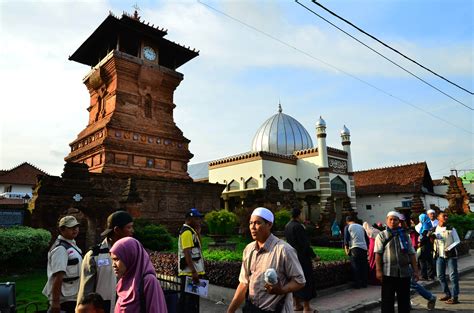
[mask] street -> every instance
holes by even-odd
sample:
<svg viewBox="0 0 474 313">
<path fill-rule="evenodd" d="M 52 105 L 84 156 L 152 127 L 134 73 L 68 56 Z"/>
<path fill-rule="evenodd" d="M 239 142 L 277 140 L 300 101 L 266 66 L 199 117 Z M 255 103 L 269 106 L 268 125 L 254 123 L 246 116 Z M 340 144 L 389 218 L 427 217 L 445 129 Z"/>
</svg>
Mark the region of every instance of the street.
<svg viewBox="0 0 474 313">
<path fill-rule="evenodd" d="M 460 303 L 455 305 L 450 305 L 443 302 L 437 301 L 435 309 L 430 312 L 474 312 L 474 272 L 471 272 L 460 277 L 460 292 L 459 299 Z M 426 300 L 417 294 L 411 297 L 413 306 L 413 310 L 411 311 L 416 313 L 421 312 L 427 312 L 427 300 Z M 435 284 L 434 287 L 429 289 L 434 295 L 438 298 L 443 295 L 440 290 L 439 284 Z M 380 312 L 380 306 L 379 308 L 373 309 L 366 312 Z"/>
</svg>

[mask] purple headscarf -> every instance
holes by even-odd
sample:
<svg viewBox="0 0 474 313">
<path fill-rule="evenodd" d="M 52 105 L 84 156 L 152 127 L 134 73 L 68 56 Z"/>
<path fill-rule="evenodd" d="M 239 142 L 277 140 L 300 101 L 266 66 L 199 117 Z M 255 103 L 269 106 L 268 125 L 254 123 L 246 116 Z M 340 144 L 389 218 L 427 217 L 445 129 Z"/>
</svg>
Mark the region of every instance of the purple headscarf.
<svg viewBox="0 0 474 313">
<path fill-rule="evenodd" d="M 126 267 L 126 271 L 123 276 L 119 280 L 116 287 L 118 298 L 115 308 L 115 313 L 122 312 L 140 312 L 140 297 L 139 292 L 141 280 L 143 280 L 143 298 L 146 304 L 146 312 L 153 313 L 166 313 L 167 310 L 163 292 L 156 278 L 156 273 L 148 254 L 142 246 L 140 242 L 131 237 L 126 237 L 117 241 L 109 251 L 114 254 L 123 262 Z"/>
</svg>

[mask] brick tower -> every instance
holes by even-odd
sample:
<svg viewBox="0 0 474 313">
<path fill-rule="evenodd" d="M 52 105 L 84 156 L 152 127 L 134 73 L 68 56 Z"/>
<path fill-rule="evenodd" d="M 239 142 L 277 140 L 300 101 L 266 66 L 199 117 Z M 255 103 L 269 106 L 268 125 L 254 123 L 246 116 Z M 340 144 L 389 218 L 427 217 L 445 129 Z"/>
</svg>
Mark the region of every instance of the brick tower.
<svg viewBox="0 0 474 313">
<path fill-rule="evenodd" d="M 165 39 L 168 31 L 143 23 L 135 10 L 135 15 L 124 14 L 119 18 L 110 14 L 69 59 L 93 67 L 83 80 L 90 94 L 89 119 L 87 125 L 70 145 L 71 151 L 65 159 L 67 162 L 86 163 L 92 173 L 136 175 L 151 177 L 190 179 L 187 170 L 187 164 L 193 156 L 188 149 L 188 140 L 174 122 L 173 113 L 175 106 L 173 99 L 174 91 L 183 79 L 183 75 L 175 70 L 199 54 L 192 50 Z"/>
</svg>

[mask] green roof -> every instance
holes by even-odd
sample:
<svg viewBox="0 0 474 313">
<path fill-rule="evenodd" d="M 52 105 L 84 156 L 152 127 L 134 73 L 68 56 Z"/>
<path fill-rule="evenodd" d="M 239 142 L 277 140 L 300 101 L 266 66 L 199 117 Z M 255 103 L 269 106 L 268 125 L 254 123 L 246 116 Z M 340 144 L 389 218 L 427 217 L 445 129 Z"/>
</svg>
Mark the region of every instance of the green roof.
<svg viewBox="0 0 474 313">
<path fill-rule="evenodd" d="M 474 171 L 472 171 L 465 174 L 466 175 L 461 176 L 461 178 L 464 184 L 465 183 L 474 183 Z"/>
</svg>

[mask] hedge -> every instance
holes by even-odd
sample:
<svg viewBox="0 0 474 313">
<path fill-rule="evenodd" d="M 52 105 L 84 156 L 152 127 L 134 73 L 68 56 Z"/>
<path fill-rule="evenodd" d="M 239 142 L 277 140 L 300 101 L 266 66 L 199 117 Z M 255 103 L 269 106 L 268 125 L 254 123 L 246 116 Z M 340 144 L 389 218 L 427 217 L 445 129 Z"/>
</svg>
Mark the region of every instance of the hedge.
<svg viewBox="0 0 474 313">
<path fill-rule="evenodd" d="M 138 219 L 134 221 L 134 237 L 142 243 L 145 248 L 155 251 L 159 251 L 170 250 L 173 245 L 173 238 L 165 227 L 159 224 L 152 223 L 151 221 L 143 219 Z"/>
<path fill-rule="evenodd" d="M 46 258 L 47 252 L 51 238 L 51 234 L 49 231 L 42 229 L 38 229 L 22 226 L 15 226 L 17 227 L 5 228 L 0 228 L 0 265 L 3 269 L 8 268 L 22 268 L 36 266 L 46 262 Z"/>
<path fill-rule="evenodd" d="M 338 261 L 334 262 L 313 262 L 313 273 L 315 280 L 316 289 L 321 289 L 346 283 L 351 279 L 351 270 L 349 261 Z M 239 283 L 238 279 L 242 262 L 240 261 L 211 261 L 205 260 L 206 275 L 211 283 L 219 286 L 231 288 L 236 288 Z M 176 276 L 178 271 L 177 268 L 177 255 L 174 253 L 169 253 L 151 252 L 150 256 L 157 272 L 161 274 L 172 276 Z"/>
</svg>

